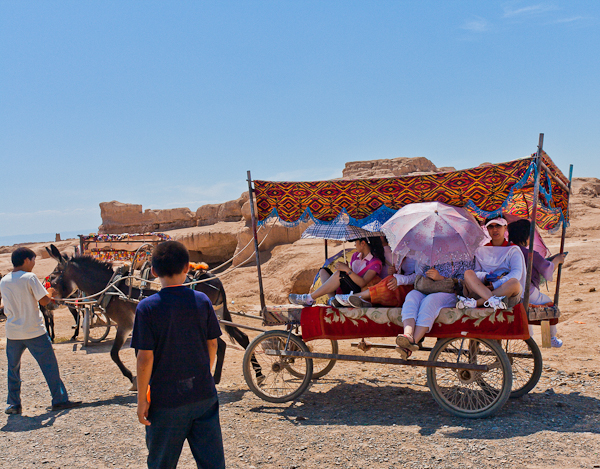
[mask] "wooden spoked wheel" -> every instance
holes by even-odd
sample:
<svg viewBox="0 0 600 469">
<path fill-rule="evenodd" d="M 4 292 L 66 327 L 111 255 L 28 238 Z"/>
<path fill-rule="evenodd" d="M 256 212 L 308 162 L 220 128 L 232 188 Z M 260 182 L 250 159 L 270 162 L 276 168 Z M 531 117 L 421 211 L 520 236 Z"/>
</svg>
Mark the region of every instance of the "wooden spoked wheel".
<svg viewBox="0 0 600 469">
<path fill-rule="evenodd" d="M 337 341 L 328 339 L 318 339 L 305 343 L 311 353 L 337 354 L 339 349 Z M 322 377 L 329 373 L 336 363 L 336 359 L 317 359 L 313 358 L 313 368 L 312 379 L 314 380 Z M 290 372 L 296 376 L 301 378 L 303 375 L 302 370 L 296 371 L 293 365 L 290 365 Z"/>
<path fill-rule="evenodd" d="M 244 355 L 243 364 L 243 372 L 245 380 L 249 387 L 258 397 L 269 402 L 280 403 L 294 400 L 304 393 L 309 386 L 312 378 L 313 368 L 312 359 L 299 357 L 287 357 L 267 354 L 267 350 L 276 351 L 291 351 L 308 353 L 309 349 L 299 336 L 283 331 L 268 331 L 256 337 L 249 345 Z"/>
<path fill-rule="evenodd" d="M 510 397 L 515 398 L 521 397 L 535 388 L 541 376 L 542 372 L 543 363 L 541 351 L 533 338 L 525 340 L 502 340 L 502 348 L 507 354 L 512 367 L 512 374 L 513 382 Z"/>
<path fill-rule="evenodd" d="M 481 339 L 448 338 L 439 340 L 430 354 L 429 360 L 454 364 L 465 364 L 488 365 L 488 371 L 484 371 L 437 367 L 427 368 L 427 382 L 435 400 L 443 408 L 456 416 L 468 418 L 479 418 L 488 417 L 499 411 L 508 399 L 511 392 L 512 380 L 512 370 L 508 357 L 497 341 Z"/>
<path fill-rule="evenodd" d="M 110 329 L 110 319 L 101 311 L 97 311 L 92 307 L 87 307 L 84 309 L 83 330 L 83 338 L 84 346 L 87 346 L 89 342 L 97 343 L 103 340 L 108 336 Z"/>
</svg>

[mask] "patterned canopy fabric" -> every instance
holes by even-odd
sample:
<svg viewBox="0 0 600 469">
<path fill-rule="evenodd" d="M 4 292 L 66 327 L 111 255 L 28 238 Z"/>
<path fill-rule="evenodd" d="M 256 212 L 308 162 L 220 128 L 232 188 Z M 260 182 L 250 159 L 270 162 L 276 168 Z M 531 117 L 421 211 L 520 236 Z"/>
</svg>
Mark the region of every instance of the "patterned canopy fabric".
<svg viewBox="0 0 600 469">
<path fill-rule="evenodd" d="M 526 158 L 493 165 L 487 165 L 465 170 L 404 177 L 304 182 L 288 182 L 254 181 L 259 225 L 276 216 L 284 225 L 292 226 L 309 219 L 321 224 L 339 223 L 342 218 L 352 225 L 363 227 L 370 224 L 381 224 L 388 220 L 397 210 L 410 203 L 435 201 L 466 208 L 477 217 L 486 218 L 503 212 L 526 218 L 531 213 L 535 172 L 535 155 Z M 568 223 L 568 194 L 546 171 L 542 169 L 536 226 L 545 230 L 557 230 L 564 219 Z M 567 186 L 568 180 L 557 168 L 547 154 L 542 151 L 542 159 L 549 171 Z"/>
</svg>

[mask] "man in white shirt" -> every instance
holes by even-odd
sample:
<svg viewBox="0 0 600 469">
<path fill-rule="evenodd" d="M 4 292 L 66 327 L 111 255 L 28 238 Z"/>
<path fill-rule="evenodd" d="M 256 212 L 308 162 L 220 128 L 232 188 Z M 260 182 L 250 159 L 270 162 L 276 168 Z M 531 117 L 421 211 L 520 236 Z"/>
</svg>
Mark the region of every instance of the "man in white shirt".
<svg viewBox="0 0 600 469">
<path fill-rule="evenodd" d="M 21 357 L 24 351 L 28 349 L 37 362 L 41 369 L 52 394 L 52 410 L 60 410 L 67 409 L 81 405 L 81 401 L 70 401 L 64 385 L 60 377 L 57 360 L 44 324 L 44 320 L 38 304 L 44 306 L 51 302 L 54 290 L 47 291 L 32 272 L 35 265 L 36 254 L 28 248 L 22 247 L 17 249 L 12 253 L 11 258 L 14 269 L 0 280 L 0 291 L 3 298 L 7 319 L 5 328 L 7 339 L 6 351 L 8 362 L 8 395 L 7 402 L 8 406 L 4 412 L 8 414 L 20 414 L 22 410 L 20 395 L 21 386 L 20 373 Z"/>
</svg>

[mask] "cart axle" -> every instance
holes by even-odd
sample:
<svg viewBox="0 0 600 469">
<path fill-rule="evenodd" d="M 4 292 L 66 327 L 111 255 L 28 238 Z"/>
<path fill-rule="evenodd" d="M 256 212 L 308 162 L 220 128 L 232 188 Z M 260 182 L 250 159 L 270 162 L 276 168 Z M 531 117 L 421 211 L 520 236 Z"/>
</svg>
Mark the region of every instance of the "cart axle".
<svg viewBox="0 0 600 469">
<path fill-rule="evenodd" d="M 387 364 L 392 364 L 414 366 L 420 366 L 436 368 L 446 368 L 466 370 L 487 371 L 491 368 L 487 365 L 482 365 L 463 363 L 439 362 L 435 361 L 415 360 L 405 360 L 393 358 L 381 357 L 370 357 L 351 355 L 311 353 L 293 351 L 275 350 L 269 349 L 265 351 L 265 355 L 298 357 L 302 358 L 321 359 L 364 362 Z"/>
</svg>

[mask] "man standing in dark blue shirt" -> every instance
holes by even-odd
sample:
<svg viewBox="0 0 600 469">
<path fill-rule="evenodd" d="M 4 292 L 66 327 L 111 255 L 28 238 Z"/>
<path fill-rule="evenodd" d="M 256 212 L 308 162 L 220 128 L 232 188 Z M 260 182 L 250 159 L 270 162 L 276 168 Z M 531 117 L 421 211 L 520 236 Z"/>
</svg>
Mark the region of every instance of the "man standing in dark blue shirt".
<svg viewBox="0 0 600 469">
<path fill-rule="evenodd" d="M 189 253 L 181 243 L 170 241 L 158 244 L 152 255 L 152 272 L 161 281 L 162 288 L 159 292 L 141 301 L 137 306 L 132 342 L 132 346 L 137 352 L 138 420 L 146 426 L 146 441 L 149 452 L 148 468 L 175 468 L 186 438 L 199 469 L 225 468 L 223 445 L 219 419 L 217 394 L 211 371 L 216 357 L 217 339 L 221 334 L 219 324 L 211 304 L 206 295 L 183 286 L 189 266 Z"/>
</svg>

